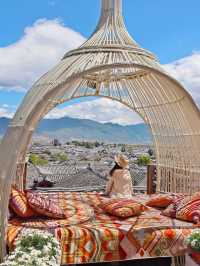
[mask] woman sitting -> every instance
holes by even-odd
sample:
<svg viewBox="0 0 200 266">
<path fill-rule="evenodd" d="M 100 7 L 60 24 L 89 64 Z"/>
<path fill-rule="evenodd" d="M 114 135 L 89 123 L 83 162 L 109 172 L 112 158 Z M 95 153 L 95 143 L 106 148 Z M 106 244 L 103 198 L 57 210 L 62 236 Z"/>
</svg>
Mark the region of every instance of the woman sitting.
<svg viewBox="0 0 200 266">
<path fill-rule="evenodd" d="M 119 154 L 115 156 L 115 165 L 112 169 L 109 174 L 109 181 L 107 182 L 105 194 L 106 195 L 113 197 L 126 198 L 132 197 L 133 193 L 133 189 L 132 180 L 129 170 L 129 161 L 127 157 L 121 154 Z"/>
</svg>

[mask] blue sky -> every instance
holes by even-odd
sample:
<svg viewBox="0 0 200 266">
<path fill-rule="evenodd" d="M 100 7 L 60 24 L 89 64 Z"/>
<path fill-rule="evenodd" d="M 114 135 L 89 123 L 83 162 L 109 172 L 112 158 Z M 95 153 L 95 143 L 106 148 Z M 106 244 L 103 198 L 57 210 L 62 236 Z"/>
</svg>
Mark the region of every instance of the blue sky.
<svg viewBox="0 0 200 266">
<path fill-rule="evenodd" d="M 14 111 L 21 101 L 26 91 L 36 79 L 58 61 L 64 51 L 72 48 L 80 43 L 91 34 L 95 27 L 99 17 L 100 7 L 100 0 L 6 0 L 0 2 L 0 55 L 1 59 L 0 66 L 0 116 L 11 116 Z M 154 0 L 123 0 L 123 8 L 126 24 L 130 33 L 140 45 L 156 54 L 162 64 L 167 65 L 168 70 L 178 79 L 188 87 L 190 92 L 198 103 L 200 96 L 199 90 L 200 80 L 200 35 L 199 31 L 200 23 L 200 15 L 199 17 L 200 4 L 200 0 L 170 0 L 166 1 Z M 39 56 L 35 51 L 39 52 L 41 48 L 41 53 L 47 50 L 47 58 Z M 44 41 L 50 38 L 52 45 L 45 48 Z M 26 55 L 23 50 L 27 50 L 27 46 L 30 50 L 28 56 L 28 62 L 25 59 Z M 53 38 L 54 32 L 56 32 L 55 37 L 61 36 L 59 41 Z M 23 77 L 23 71 L 27 68 L 28 63 L 28 69 Z M 35 61 L 40 62 L 38 69 Z M 40 36 L 44 33 L 44 38 Z M 179 68 L 176 67 L 178 61 Z M 29 67 L 32 63 L 33 68 Z M 49 62 L 46 61 L 50 57 Z"/>
</svg>

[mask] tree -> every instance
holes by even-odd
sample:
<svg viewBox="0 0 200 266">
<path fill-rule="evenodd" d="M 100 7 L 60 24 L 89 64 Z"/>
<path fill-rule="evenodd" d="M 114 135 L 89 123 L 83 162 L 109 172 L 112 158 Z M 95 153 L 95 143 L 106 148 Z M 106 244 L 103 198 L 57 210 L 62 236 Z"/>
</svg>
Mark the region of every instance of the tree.
<svg viewBox="0 0 200 266">
<path fill-rule="evenodd" d="M 145 154 L 141 155 L 140 156 L 137 160 L 137 164 L 140 166 L 145 166 L 149 164 L 150 164 L 151 160 L 149 155 Z"/>
<path fill-rule="evenodd" d="M 34 165 L 38 165 L 43 166 L 48 164 L 48 160 L 47 160 L 36 154 L 30 154 L 29 158 L 29 162 L 33 164 Z"/>
<path fill-rule="evenodd" d="M 85 148 L 89 149 L 93 148 L 91 143 L 87 142 L 85 144 Z"/>
<path fill-rule="evenodd" d="M 66 153 L 62 152 L 58 153 L 57 153 L 53 155 L 53 160 L 56 161 L 64 162 L 68 160 L 68 157 Z"/>
</svg>

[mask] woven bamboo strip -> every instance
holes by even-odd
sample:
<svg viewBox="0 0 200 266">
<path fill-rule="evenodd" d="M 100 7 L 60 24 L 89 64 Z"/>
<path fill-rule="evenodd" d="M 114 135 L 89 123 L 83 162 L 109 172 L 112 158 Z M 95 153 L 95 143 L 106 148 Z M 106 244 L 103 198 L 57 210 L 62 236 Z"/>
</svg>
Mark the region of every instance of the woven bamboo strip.
<svg viewBox="0 0 200 266">
<path fill-rule="evenodd" d="M 102 0 L 102 8 L 100 20 L 92 36 L 79 48 L 65 54 L 62 60 L 51 70 L 40 78 L 28 92 L 16 113 L 1 144 L 0 151 L 0 189 L 1 233 L 3 237 L 0 244 L 1 256 L 5 249 L 4 241 L 9 193 L 11 184 L 15 179 L 17 161 L 23 163 L 27 148 L 31 140 L 32 134 L 40 120 L 50 111 L 59 104 L 79 97 L 94 96 L 105 97 L 120 102 L 139 114 L 150 129 L 155 148 L 158 180 L 157 181 L 157 191 L 182 192 L 191 194 L 200 189 L 200 114 L 198 109 L 191 97 L 181 85 L 164 71 L 155 56 L 148 51 L 141 48 L 131 37 L 126 29 L 123 19 L 121 7 L 122 0 Z M 18 186 L 22 187 L 20 179 Z"/>
</svg>

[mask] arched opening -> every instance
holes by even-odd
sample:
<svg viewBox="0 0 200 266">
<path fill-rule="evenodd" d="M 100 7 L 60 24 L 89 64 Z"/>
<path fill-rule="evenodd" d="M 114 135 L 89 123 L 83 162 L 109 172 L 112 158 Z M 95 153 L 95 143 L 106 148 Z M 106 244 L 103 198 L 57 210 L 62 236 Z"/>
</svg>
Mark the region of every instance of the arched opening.
<svg viewBox="0 0 200 266">
<path fill-rule="evenodd" d="M 175 81 L 159 71 L 138 65 L 117 65 L 93 67 L 93 68 L 80 74 L 75 75 L 64 83 L 59 83 L 52 86 L 51 83 L 45 84 L 43 80 L 52 77 L 51 71 L 39 81 L 41 85 L 36 84 L 34 90 L 30 91 L 25 99 L 25 102 L 34 100 L 33 91 L 36 95 L 44 92 L 44 88 L 49 89 L 48 93 L 40 98 L 31 112 L 28 105 L 22 106 L 20 111 L 16 114 L 15 119 L 19 123 L 24 120 L 31 133 L 35 128 L 38 121 L 52 109 L 59 104 L 69 100 L 86 96 L 97 96 L 110 98 L 120 102 L 138 113 L 150 127 L 153 136 L 157 161 L 158 183 L 158 190 L 180 192 L 185 191 L 186 187 L 190 193 L 197 189 L 199 182 L 197 164 L 194 165 L 191 161 L 191 150 L 194 156 L 198 161 L 198 147 L 191 136 L 191 132 L 196 132 L 196 138 L 199 138 L 199 134 L 198 123 L 193 123 L 190 118 L 192 116 L 194 120 L 198 121 L 199 117 L 199 112 L 188 93 Z M 62 70 L 62 75 L 57 70 L 58 77 L 62 80 L 62 76 L 66 76 L 66 72 Z M 24 158 L 25 146 L 21 154 L 21 158 Z M 192 178 L 193 185 L 189 184 Z M 183 147 L 188 147 L 186 148 L 183 153 Z M 162 185 L 160 182 L 162 175 Z M 183 183 L 183 175 L 185 179 Z M 20 116 L 23 112 L 23 117 Z"/>
<path fill-rule="evenodd" d="M 81 47 L 66 54 L 62 60 L 51 70 L 40 78 L 29 91 L 14 117 L 1 143 L 0 156 L 0 209 L 1 237 L 0 258 L 5 252 L 5 232 L 7 224 L 8 203 L 11 185 L 16 176 L 17 164 L 24 163 L 28 145 L 39 122 L 51 110 L 58 105 L 72 99 L 91 96 L 106 97 L 120 102 L 140 115 L 151 130 L 155 148 L 157 172 L 157 192 L 180 192 L 192 194 L 200 189 L 200 182 L 199 178 L 200 168 L 200 118 L 199 111 L 191 97 L 182 86 L 164 71 L 154 56 L 149 52 L 139 47 L 126 30 L 122 16 L 120 0 L 102 0 L 102 12 L 99 24 L 89 40 L 84 43 Z M 23 182 L 19 179 L 17 183 L 22 190 Z M 97 249 L 97 261 L 99 262 Z"/>
<path fill-rule="evenodd" d="M 2 236 L 5 232 L 9 190 L 12 182 L 15 177 L 17 163 L 24 162 L 27 149 L 32 137 L 32 135 L 39 121 L 53 108 L 59 104 L 71 99 L 86 96 L 103 96 L 117 100 L 129 107 L 133 110 L 138 112 L 150 127 L 155 145 L 156 160 L 157 168 L 157 191 L 187 192 L 192 193 L 199 189 L 199 181 L 198 177 L 199 169 L 199 152 L 197 139 L 199 139 L 199 112 L 188 93 L 175 81 L 162 72 L 149 67 L 136 64 L 117 64 L 98 66 L 94 66 L 87 70 L 71 75 L 70 68 L 65 66 L 65 60 L 53 70 L 49 72 L 40 79 L 29 92 L 17 112 L 1 144 L 1 148 L 7 152 L 5 157 L 4 153 L 0 153 L 1 175 L 1 197 L 5 199 L 1 204 L 2 220 Z M 111 74 L 108 79 L 100 81 L 100 86 L 96 86 L 87 75 L 91 75 L 108 70 Z M 119 72 L 120 79 L 116 78 Z M 84 64 L 88 65 L 87 59 Z M 146 70 L 141 73 L 140 70 Z"/>
<path fill-rule="evenodd" d="M 90 96 L 91 97 L 81 96 L 78 101 L 70 100 L 65 103 L 58 106 L 51 111 L 47 119 L 41 120 L 39 127 L 36 131 L 37 136 L 32 143 L 32 147 L 28 149 L 31 163 L 28 164 L 26 183 L 22 186 L 28 188 L 33 187 L 51 191 L 57 190 L 62 191 L 104 191 L 109 172 L 113 166 L 115 154 L 121 152 L 129 158 L 129 164 L 135 192 L 145 192 L 147 187 L 147 166 L 138 164 L 138 160 L 144 153 L 146 157 L 150 162 L 149 150 L 153 145 L 150 131 L 141 118 L 131 109 L 120 102 L 103 96 L 100 97 Z M 74 116 L 77 118 L 70 118 L 68 115 Z"/>
</svg>

